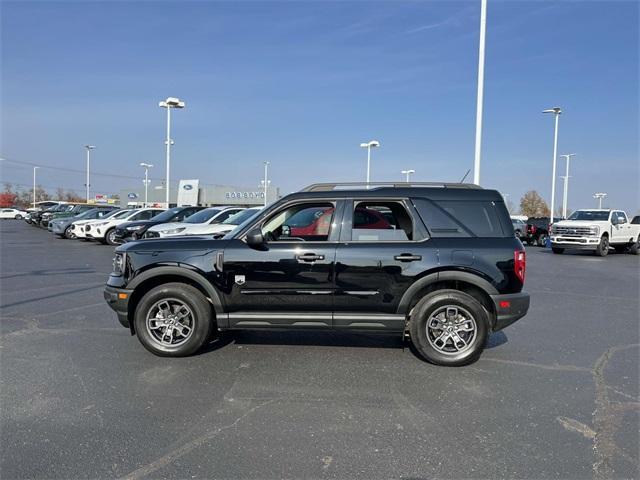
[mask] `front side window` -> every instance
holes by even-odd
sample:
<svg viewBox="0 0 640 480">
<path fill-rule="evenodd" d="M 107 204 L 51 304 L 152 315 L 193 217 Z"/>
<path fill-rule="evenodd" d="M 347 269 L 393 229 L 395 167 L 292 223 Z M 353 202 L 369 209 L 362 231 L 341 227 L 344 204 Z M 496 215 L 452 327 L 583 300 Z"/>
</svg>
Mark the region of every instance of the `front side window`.
<svg viewBox="0 0 640 480">
<path fill-rule="evenodd" d="M 335 205 L 330 202 L 320 202 L 316 203 L 306 203 L 289 206 L 271 216 L 262 226 L 262 234 L 267 241 L 292 241 L 296 240 L 311 241 L 328 241 L 335 211 Z"/>
<path fill-rule="evenodd" d="M 414 240 L 413 220 L 408 211 L 400 201 L 362 201 L 354 203 L 352 234 L 352 241 L 409 241 Z"/>
</svg>

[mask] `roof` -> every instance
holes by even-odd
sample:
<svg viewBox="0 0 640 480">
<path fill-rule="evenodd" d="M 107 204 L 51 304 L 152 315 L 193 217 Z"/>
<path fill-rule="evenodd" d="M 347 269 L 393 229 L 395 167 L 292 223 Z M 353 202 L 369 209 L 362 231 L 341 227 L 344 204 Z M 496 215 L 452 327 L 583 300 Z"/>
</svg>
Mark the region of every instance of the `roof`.
<svg viewBox="0 0 640 480">
<path fill-rule="evenodd" d="M 367 189 L 367 183 L 351 182 L 347 183 L 331 183 L 313 184 L 298 192 L 292 193 L 286 197 L 293 199 L 316 198 L 371 198 L 394 197 L 418 197 L 436 200 L 449 200 L 504 201 L 502 196 L 497 190 L 484 189 L 474 184 L 454 183 L 407 183 L 403 182 L 389 183 L 372 183 L 371 188 Z"/>
</svg>

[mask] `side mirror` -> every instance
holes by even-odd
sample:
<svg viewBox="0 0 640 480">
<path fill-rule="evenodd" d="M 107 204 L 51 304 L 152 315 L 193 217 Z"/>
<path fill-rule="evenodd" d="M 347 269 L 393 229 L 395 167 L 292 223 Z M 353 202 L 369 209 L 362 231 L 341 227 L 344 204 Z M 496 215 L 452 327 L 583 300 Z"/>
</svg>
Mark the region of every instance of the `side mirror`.
<svg viewBox="0 0 640 480">
<path fill-rule="evenodd" d="M 246 237 L 246 241 L 249 246 L 253 248 L 264 248 L 265 244 L 264 237 L 260 228 L 254 228 L 248 232 Z"/>
<path fill-rule="evenodd" d="M 618 217 L 617 222 L 615 223 L 619 224 L 623 224 L 626 223 L 624 217 Z"/>
</svg>

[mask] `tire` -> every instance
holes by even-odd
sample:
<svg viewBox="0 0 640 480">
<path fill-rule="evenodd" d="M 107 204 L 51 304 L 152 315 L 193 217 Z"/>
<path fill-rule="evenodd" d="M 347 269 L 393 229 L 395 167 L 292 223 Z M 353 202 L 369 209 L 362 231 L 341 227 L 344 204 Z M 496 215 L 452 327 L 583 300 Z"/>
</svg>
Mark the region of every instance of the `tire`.
<svg viewBox="0 0 640 480">
<path fill-rule="evenodd" d="M 476 299 L 465 293 L 455 290 L 444 289 L 430 293 L 420 300 L 413 310 L 410 327 L 410 334 L 412 343 L 421 356 L 432 364 L 447 366 L 458 366 L 465 365 L 475 362 L 479 357 L 484 349 L 490 328 L 488 314 L 484 308 Z M 465 325 L 469 326 L 473 331 L 462 330 L 462 337 L 456 330 L 450 331 L 454 335 L 468 341 L 468 345 L 460 348 L 453 346 L 460 343 L 451 336 L 447 337 L 444 341 L 440 340 L 443 335 L 447 335 L 446 326 L 439 328 L 435 325 L 442 325 L 443 321 L 454 321 L 466 319 L 466 321 L 458 324 L 461 328 Z"/>
<path fill-rule="evenodd" d="M 519 239 L 522 237 L 522 232 L 519 230 L 515 230 L 515 237 Z"/>
<path fill-rule="evenodd" d="M 603 257 L 607 255 L 608 254 L 609 246 L 609 240 L 608 235 L 604 234 L 601 238 L 601 240 L 596 249 L 595 254 L 598 256 Z"/>
<path fill-rule="evenodd" d="M 13 217 L 17 220 L 21 220 L 23 218 L 22 215 L 18 214 Z"/>
<path fill-rule="evenodd" d="M 563 254 L 565 249 L 564 248 L 552 247 L 552 252 L 555 254 Z"/>
<path fill-rule="evenodd" d="M 134 323 L 136 334 L 139 340 L 146 349 L 158 356 L 178 357 L 191 355 L 201 348 L 208 339 L 214 322 L 211 306 L 203 294 L 198 290 L 190 285 L 182 283 L 168 283 L 154 288 L 145 294 L 138 304 L 135 312 Z M 173 313 L 182 312 L 188 314 L 183 319 L 185 326 L 190 325 L 191 329 L 187 332 L 177 324 L 162 326 L 158 324 L 164 323 L 163 312 L 169 311 L 168 305 Z"/>
<path fill-rule="evenodd" d="M 637 255 L 639 254 L 640 246 L 640 234 L 639 236 L 635 243 L 633 243 L 629 246 L 628 251 L 629 253 L 633 255 Z"/>
<path fill-rule="evenodd" d="M 113 246 L 116 246 L 117 244 L 115 240 L 115 227 L 113 227 L 107 231 L 104 236 L 104 242 L 102 243 L 106 243 Z"/>
<path fill-rule="evenodd" d="M 65 230 L 63 236 L 64 238 L 69 239 L 73 239 L 76 237 L 71 228 L 71 226 L 68 226 Z"/>
<path fill-rule="evenodd" d="M 535 238 L 536 246 L 541 247 L 545 247 L 545 246 L 547 235 L 543 234 L 540 235 Z"/>
</svg>

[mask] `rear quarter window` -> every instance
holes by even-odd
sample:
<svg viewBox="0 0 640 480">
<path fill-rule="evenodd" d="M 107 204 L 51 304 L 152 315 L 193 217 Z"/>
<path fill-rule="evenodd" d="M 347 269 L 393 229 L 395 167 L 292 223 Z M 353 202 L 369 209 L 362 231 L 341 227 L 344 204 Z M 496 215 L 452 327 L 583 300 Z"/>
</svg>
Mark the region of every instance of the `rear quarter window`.
<svg viewBox="0 0 640 480">
<path fill-rule="evenodd" d="M 507 223 L 501 222 L 501 215 L 506 214 L 506 208 L 500 202 L 484 201 L 464 201 L 450 200 L 437 202 L 424 199 L 412 199 L 413 203 L 432 237 L 436 238 L 443 237 L 459 238 L 470 237 L 480 237 L 491 238 L 513 236 L 513 229 L 507 215 Z"/>
</svg>

